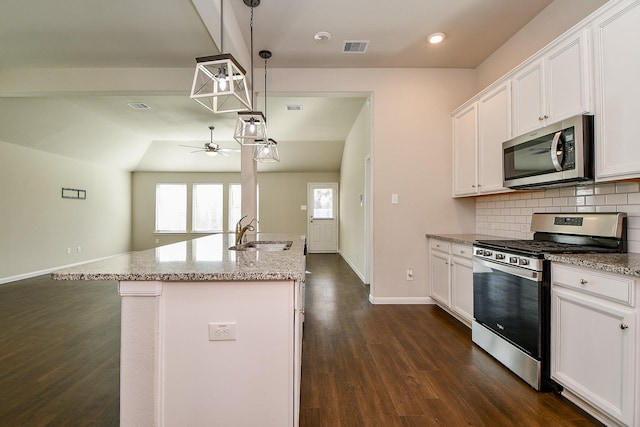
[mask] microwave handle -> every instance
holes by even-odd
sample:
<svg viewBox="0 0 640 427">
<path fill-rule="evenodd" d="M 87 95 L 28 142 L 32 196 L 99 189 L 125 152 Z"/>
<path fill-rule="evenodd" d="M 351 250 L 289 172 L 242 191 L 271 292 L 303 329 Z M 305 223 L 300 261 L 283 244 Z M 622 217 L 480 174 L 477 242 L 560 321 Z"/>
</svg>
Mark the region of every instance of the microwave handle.
<svg viewBox="0 0 640 427">
<path fill-rule="evenodd" d="M 559 131 L 555 133 L 551 146 L 550 155 L 551 153 L 551 159 L 554 166 L 557 171 L 563 171 L 562 166 L 558 160 L 557 151 L 558 144 L 562 133 L 562 131 Z"/>
</svg>

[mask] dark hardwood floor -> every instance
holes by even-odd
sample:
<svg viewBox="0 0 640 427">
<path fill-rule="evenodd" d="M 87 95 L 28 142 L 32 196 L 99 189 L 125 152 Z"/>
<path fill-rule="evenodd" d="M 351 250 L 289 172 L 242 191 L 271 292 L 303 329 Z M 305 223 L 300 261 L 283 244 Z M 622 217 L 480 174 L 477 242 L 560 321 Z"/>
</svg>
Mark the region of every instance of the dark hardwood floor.
<svg viewBox="0 0 640 427">
<path fill-rule="evenodd" d="M 304 332 L 301 395 L 301 427 L 420 426 L 592 426 L 601 424 L 556 394 L 536 392 L 471 342 L 470 330 L 434 305 L 372 305 L 367 302 L 368 290 L 338 255 L 310 255 L 308 261 L 306 322 Z"/>
<path fill-rule="evenodd" d="M 557 395 L 536 392 L 471 343 L 469 330 L 435 306 L 389 306 L 368 304 L 368 290 L 338 255 L 311 254 L 308 258 L 307 299 L 301 390 L 301 426 L 361 427 L 426 426 L 595 426 L 597 422 Z M 56 282 L 44 276 L 0 286 L 0 426 L 117 426 L 119 415 L 119 361 L 120 307 L 115 282 Z"/>
</svg>

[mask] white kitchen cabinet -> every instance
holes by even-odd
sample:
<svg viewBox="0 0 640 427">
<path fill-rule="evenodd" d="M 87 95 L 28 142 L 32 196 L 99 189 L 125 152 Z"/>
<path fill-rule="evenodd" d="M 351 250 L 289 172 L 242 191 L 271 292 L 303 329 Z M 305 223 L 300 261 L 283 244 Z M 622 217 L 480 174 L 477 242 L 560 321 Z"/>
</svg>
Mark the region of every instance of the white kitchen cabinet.
<svg viewBox="0 0 640 427">
<path fill-rule="evenodd" d="M 593 270 L 553 263 L 552 269 L 551 346 L 551 377 L 564 387 L 563 395 L 608 425 L 620 425 L 631 426 L 638 425 L 635 412 L 639 410 L 636 395 L 638 381 L 636 344 L 638 339 L 637 314 L 634 280 L 628 276 L 597 272 Z"/>
<path fill-rule="evenodd" d="M 431 239 L 430 242 L 430 266 L 431 296 L 437 303 L 448 307 L 450 304 L 450 264 L 451 260 L 450 253 L 450 243 Z"/>
<path fill-rule="evenodd" d="M 453 190 L 454 196 L 475 195 L 477 192 L 477 141 L 478 135 L 477 128 L 477 103 L 474 102 L 453 114 Z"/>
<path fill-rule="evenodd" d="M 595 67 L 595 121 L 596 143 L 596 181 L 635 178 L 640 177 L 640 144 L 637 137 L 638 130 L 637 121 L 640 116 L 640 86 L 638 79 L 640 72 L 640 1 L 622 1 L 595 20 L 593 24 Z"/>
<path fill-rule="evenodd" d="M 478 192 L 484 194 L 495 193 L 509 191 L 503 184 L 502 143 L 511 138 L 511 81 L 506 81 L 481 96 L 478 101 Z"/>
<path fill-rule="evenodd" d="M 432 238 L 429 240 L 430 262 L 431 296 L 437 304 L 469 327 L 473 318 L 473 278 L 471 257 L 473 251 L 471 246 L 448 242 Z"/>
<path fill-rule="evenodd" d="M 481 194 L 489 194 L 509 191 L 503 187 L 502 158 L 502 143 L 511 137 L 511 91 L 510 81 L 506 81 L 482 94 L 477 100 L 453 113 L 453 157 L 454 161 L 453 168 L 454 196 L 465 196 Z"/>
<path fill-rule="evenodd" d="M 518 136 L 575 115 L 586 113 L 591 110 L 591 81 L 589 46 L 589 34 L 587 30 L 576 32 L 561 39 L 545 53 L 514 73 L 512 78 L 513 86 L 513 136 Z"/>
</svg>

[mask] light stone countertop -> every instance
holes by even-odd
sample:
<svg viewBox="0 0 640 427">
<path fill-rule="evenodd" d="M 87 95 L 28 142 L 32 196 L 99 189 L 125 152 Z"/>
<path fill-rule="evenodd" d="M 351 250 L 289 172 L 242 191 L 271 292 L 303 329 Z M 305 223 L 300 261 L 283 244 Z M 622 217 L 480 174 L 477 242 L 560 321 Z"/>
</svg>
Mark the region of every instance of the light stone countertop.
<svg viewBox="0 0 640 427">
<path fill-rule="evenodd" d="M 102 260 L 55 271 L 51 275 L 54 280 L 94 280 L 117 281 L 260 281 L 289 280 L 302 281 L 305 277 L 305 259 L 304 250 L 305 242 L 299 235 L 271 234 L 260 233 L 255 240 L 270 241 L 293 240 L 292 248 L 282 251 L 234 251 L 227 248 L 234 245 L 235 233 L 222 233 L 141 251 L 131 252 Z M 251 235 L 248 240 L 254 240 Z"/>
<path fill-rule="evenodd" d="M 619 254 L 603 254 L 593 253 L 591 254 L 548 254 L 544 257 L 554 262 L 559 262 L 608 272 L 640 277 L 640 254 L 633 253 Z"/>
<path fill-rule="evenodd" d="M 475 233 L 467 234 L 431 234 L 427 233 L 426 236 L 428 238 L 436 238 L 443 241 L 447 241 L 452 243 L 456 243 L 468 245 L 473 245 L 473 243 L 479 240 L 508 240 L 509 238 L 497 236 L 481 234 L 473 234 Z"/>
</svg>

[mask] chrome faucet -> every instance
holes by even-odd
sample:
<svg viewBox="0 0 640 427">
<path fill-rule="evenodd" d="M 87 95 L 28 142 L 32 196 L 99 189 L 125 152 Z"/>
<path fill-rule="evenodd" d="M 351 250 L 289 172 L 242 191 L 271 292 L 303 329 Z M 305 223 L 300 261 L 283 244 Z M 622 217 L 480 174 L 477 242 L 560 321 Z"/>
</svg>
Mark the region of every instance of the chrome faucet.
<svg viewBox="0 0 640 427">
<path fill-rule="evenodd" d="M 236 227 L 235 235 L 236 237 L 235 242 L 236 246 L 240 246 L 242 243 L 243 238 L 246 231 L 255 231 L 255 227 L 251 224 L 255 221 L 258 222 L 255 218 L 248 224 L 244 226 L 242 226 L 242 220 L 248 216 L 249 215 L 245 215 L 237 222 Z"/>
</svg>

